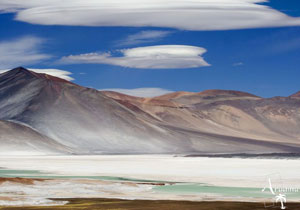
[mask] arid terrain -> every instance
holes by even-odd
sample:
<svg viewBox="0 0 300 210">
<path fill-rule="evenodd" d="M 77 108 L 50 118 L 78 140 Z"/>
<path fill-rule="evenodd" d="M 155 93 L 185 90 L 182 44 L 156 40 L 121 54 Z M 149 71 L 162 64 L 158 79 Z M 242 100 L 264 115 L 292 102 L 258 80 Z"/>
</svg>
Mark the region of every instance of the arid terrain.
<svg viewBox="0 0 300 210">
<path fill-rule="evenodd" d="M 0 202 L 4 209 L 18 209 L 18 205 L 25 209 L 51 209 L 53 205 L 57 209 L 157 209 L 264 209 L 262 203 L 265 199 L 260 190 L 266 185 L 265 175 L 279 173 L 286 179 L 285 185 L 296 186 L 299 182 L 299 171 L 293 167 L 299 164 L 300 141 L 300 100 L 299 93 L 286 97 L 263 98 L 245 92 L 225 90 L 208 90 L 197 93 L 187 92 L 176 92 L 156 97 L 148 98 L 135 97 L 111 91 L 101 91 L 83 87 L 62 79 L 44 74 L 36 73 L 23 68 L 17 68 L 0 75 L 0 178 Z M 290 205 L 289 209 L 295 208 L 299 200 L 297 195 L 288 195 L 288 202 L 296 202 Z M 268 200 L 273 197 L 267 194 Z"/>
<path fill-rule="evenodd" d="M 43 154 L 185 154 L 199 154 L 274 153 L 300 153 L 300 147 L 300 109 L 299 111 L 300 101 L 299 93 L 286 97 L 263 98 L 245 92 L 221 90 L 207 90 L 199 93 L 185 92 L 176 92 L 158 97 L 148 98 L 133 97 L 115 92 L 103 91 L 82 87 L 68 81 L 55 77 L 30 71 L 23 68 L 17 68 L 0 75 L 0 154 L 6 155 Z"/>
</svg>

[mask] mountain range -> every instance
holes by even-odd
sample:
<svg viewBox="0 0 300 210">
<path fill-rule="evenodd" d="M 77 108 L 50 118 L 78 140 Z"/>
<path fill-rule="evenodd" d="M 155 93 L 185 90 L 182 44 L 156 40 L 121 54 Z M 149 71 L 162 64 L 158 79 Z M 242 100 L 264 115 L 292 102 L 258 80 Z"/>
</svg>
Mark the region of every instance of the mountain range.
<svg viewBox="0 0 300 210">
<path fill-rule="evenodd" d="M 53 155 L 58 154 L 227 154 L 246 153 L 250 154 L 275 153 L 300 153 L 300 92 L 287 97 L 262 98 L 246 92 L 223 90 L 207 90 L 199 93 L 189 92 L 175 92 L 157 97 L 147 98 L 134 97 L 111 91 L 101 91 L 84 87 L 50 75 L 36 73 L 21 67 L 0 74 L 0 155 L 21 154 Z"/>
</svg>

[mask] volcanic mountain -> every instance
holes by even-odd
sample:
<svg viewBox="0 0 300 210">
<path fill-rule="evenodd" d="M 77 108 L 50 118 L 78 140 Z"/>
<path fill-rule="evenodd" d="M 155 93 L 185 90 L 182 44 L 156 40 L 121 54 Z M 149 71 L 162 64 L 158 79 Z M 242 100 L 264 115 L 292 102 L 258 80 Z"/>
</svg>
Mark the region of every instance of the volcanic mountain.
<svg viewBox="0 0 300 210">
<path fill-rule="evenodd" d="M 300 109 L 300 97 L 278 97 L 266 99 L 247 93 L 237 91 L 215 90 L 209 90 L 198 93 L 184 92 L 178 92 L 152 98 L 142 98 L 130 96 L 115 92 L 97 90 L 83 87 L 56 77 L 35 73 L 21 67 L 0 75 L 0 153 L 52 154 L 195 154 L 238 153 L 300 153 Z"/>
</svg>

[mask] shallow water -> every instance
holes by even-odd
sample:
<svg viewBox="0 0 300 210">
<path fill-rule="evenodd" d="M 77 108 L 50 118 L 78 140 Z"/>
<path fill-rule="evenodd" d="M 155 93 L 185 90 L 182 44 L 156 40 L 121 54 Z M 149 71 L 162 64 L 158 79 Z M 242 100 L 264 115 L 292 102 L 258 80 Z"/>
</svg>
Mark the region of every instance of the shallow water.
<svg viewBox="0 0 300 210">
<path fill-rule="evenodd" d="M 152 180 L 134 179 L 121 177 L 107 176 L 74 176 L 58 175 L 46 173 L 36 170 L 18 170 L 0 169 L 0 177 L 12 178 L 16 177 L 25 178 L 30 178 L 51 179 L 91 179 L 107 181 L 121 181 L 151 183 L 163 183 L 163 181 Z"/>
<path fill-rule="evenodd" d="M 216 186 L 209 185 L 201 183 L 181 183 L 169 182 L 165 185 L 153 186 L 153 191 L 158 193 L 191 196 L 197 196 L 214 195 L 221 198 L 260 198 L 272 198 L 271 194 L 267 192 L 262 192 L 261 188 L 226 187 Z M 54 179 L 92 179 L 97 180 L 122 182 L 145 183 L 166 183 L 162 181 L 149 180 L 137 179 L 132 179 L 124 177 L 104 176 L 68 176 L 58 175 L 46 173 L 36 170 L 14 170 L 0 169 L 0 177 L 6 177 L 10 178 L 14 177 L 29 178 Z M 300 198 L 300 192 L 293 193 L 286 193 L 287 197 L 292 198 Z"/>
<path fill-rule="evenodd" d="M 179 184 L 163 186 L 156 186 L 155 185 L 154 190 L 161 193 L 171 193 L 185 195 L 197 195 L 201 196 L 201 194 L 206 195 L 214 195 L 225 198 L 232 198 L 234 197 L 239 198 L 243 197 L 244 198 L 267 198 L 272 197 L 270 193 L 266 193 L 262 192 L 262 189 L 258 188 L 253 188 L 231 187 L 209 186 L 208 185 L 195 183 L 181 183 Z M 298 196 L 300 198 L 300 194 L 296 194 L 292 195 L 290 193 L 289 197 L 293 196 L 294 197 Z"/>
</svg>

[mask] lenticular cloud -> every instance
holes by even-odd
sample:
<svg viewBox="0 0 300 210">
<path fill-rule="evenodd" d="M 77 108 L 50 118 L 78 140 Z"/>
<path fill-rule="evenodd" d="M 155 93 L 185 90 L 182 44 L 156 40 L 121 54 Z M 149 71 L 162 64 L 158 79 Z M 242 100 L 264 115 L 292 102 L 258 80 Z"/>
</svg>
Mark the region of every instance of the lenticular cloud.
<svg viewBox="0 0 300 210">
<path fill-rule="evenodd" d="M 132 68 L 149 69 L 163 69 L 186 68 L 193 68 L 207 66 L 211 66 L 204 59 L 202 56 L 206 51 L 206 49 L 199 47 L 194 46 L 178 45 L 159 45 L 155 46 L 141 47 L 119 50 L 123 56 L 116 56 L 110 53 L 91 53 L 76 55 L 71 55 L 63 57 L 59 62 L 67 64 L 85 63 L 108 64 Z"/>
<path fill-rule="evenodd" d="M 260 3 L 269 2 L 266 0 L 208 0 L 180 0 L 176 1 L 172 0 L 99 0 L 66 0 L 62 1 L 54 0 L 45 0 L 41 1 L 37 0 L 0 0 L 0 12 L 15 12 L 17 20 L 35 24 L 50 25 L 67 25 L 90 26 L 133 26 L 137 27 L 146 26 L 165 27 L 192 30 L 221 30 L 238 29 L 267 27 L 296 26 L 300 25 L 300 18 L 291 17 L 279 11 Z"/>
</svg>

